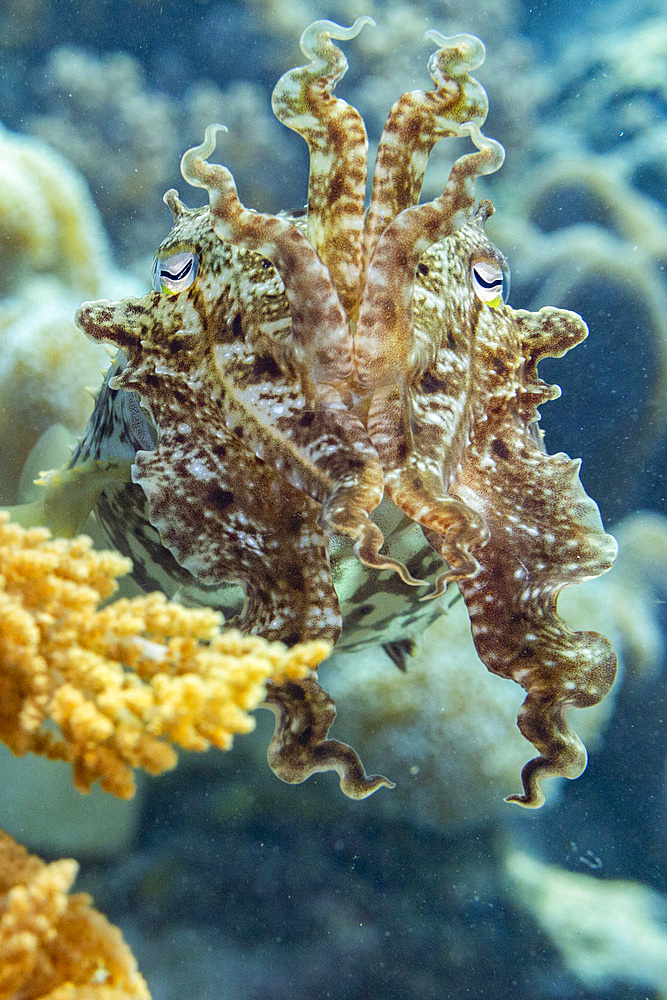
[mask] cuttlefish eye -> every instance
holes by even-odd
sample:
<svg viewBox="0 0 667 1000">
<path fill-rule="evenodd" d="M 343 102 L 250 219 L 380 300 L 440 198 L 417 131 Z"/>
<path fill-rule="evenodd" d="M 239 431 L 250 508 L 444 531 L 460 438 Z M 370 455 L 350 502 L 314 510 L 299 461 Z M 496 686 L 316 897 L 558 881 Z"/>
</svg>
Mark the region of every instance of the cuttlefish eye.
<svg viewBox="0 0 667 1000">
<path fill-rule="evenodd" d="M 507 301 L 509 290 L 509 274 L 497 265 L 486 261 L 479 261 L 472 264 L 471 275 L 473 288 L 479 299 L 494 308 Z"/>
<path fill-rule="evenodd" d="M 172 294 L 177 294 L 193 284 L 198 270 L 199 260 L 197 254 L 191 251 L 184 251 L 162 258 L 157 255 L 153 262 L 152 277 L 152 286 L 155 291 Z"/>
</svg>

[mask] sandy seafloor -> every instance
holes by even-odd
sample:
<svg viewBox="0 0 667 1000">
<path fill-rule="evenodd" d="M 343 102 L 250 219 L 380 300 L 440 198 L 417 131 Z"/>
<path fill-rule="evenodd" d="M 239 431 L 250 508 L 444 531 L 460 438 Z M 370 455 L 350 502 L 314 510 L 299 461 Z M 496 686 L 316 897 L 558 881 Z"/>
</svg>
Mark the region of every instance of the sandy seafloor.
<svg viewBox="0 0 667 1000">
<path fill-rule="evenodd" d="M 402 815 L 390 817 L 339 795 L 333 775 L 319 776 L 300 788 L 280 785 L 241 740 L 225 759 L 213 754 L 143 784 L 136 833 L 127 846 L 99 857 L 83 857 L 77 887 L 93 891 L 97 907 L 121 927 L 157 1000 L 438 1000 L 449 997 L 525 1000 L 647 1000 L 667 996 L 667 971 L 641 971 L 643 924 L 603 934 L 572 918 L 568 930 L 587 954 L 586 972 L 564 953 L 508 877 L 506 858 L 517 851 L 597 883 L 629 880 L 660 891 L 665 889 L 664 674 L 658 661 L 644 673 L 628 668 L 608 727 L 582 778 L 563 787 L 547 808 L 535 813 L 501 805 L 507 787 L 497 787 L 499 806 L 468 825 L 423 825 L 407 797 Z M 592 330 L 588 341 L 564 360 L 542 365 L 542 376 L 563 386 L 564 398 L 544 408 L 547 446 L 583 458 L 582 479 L 610 528 L 636 510 L 664 511 L 666 343 L 664 275 L 667 27 L 658 2 L 493 2 L 398 4 L 371 4 L 385 48 L 372 44 L 372 28 L 344 47 L 352 68 L 338 91 L 365 111 L 371 139 L 377 141 L 383 114 L 402 88 L 428 85 L 423 27 L 479 33 L 487 44 L 488 63 L 476 74 L 488 89 L 491 110 L 485 131 L 508 147 L 507 164 L 481 187 L 496 202 L 497 216 L 488 230 L 513 265 L 512 306 L 560 305 L 580 310 Z M 293 208 L 305 199 L 307 162 L 302 141 L 271 121 L 269 93 L 280 73 L 298 62 L 298 31 L 318 15 L 348 22 L 370 9 L 360 1 L 330 3 L 89 0 L 5 0 L 0 7 L 0 120 L 12 131 L 40 135 L 60 148 L 85 175 L 110 239 L 116 268 L 127 275 L 133 292 L 149 283 L 151 253 L 170 225 L 160 194 L 174 184 L 189 205 L 202 201 L 177 175 L 180 153 L 201 139 L 202 123 L 218 118 L 231 126 L 224 148 L 245 202 L 263 209 Z M 261 712 L 254 746 L 268 740 L 269 722 Z M 664 630 L 665 606 L 657 596 L 650 612 Z M 391 759 L 371 763 L 391 774 Z"/>
</svg>

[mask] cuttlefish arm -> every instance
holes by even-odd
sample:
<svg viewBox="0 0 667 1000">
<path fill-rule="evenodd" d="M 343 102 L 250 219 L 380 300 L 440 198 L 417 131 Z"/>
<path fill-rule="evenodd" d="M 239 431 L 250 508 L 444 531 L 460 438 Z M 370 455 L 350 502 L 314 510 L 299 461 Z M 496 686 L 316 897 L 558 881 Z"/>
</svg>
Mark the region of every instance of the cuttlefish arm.
<svg viewBox="0 0 667 1000">
<path fill-rule="evenodd" d="M 259 458 L 230 426 L 228 401 L 210 363 L 210 353 L 203 331 L 195 329 L 196 309 L 185 292 L 169 301 L 155 291 L 140 299 L 82 304 L 76 321 L 91 338 L 121 346 L 128 359 L 126 367 L 110 381 L 110 389 L 137 393 L 156 430 L 156 446 L 150 450 L 138 449 L 131 467 L 132 481 L 140 486 L 148 501 L 149 519 L 178 563 L 206 586 L 237 582 L 246 593 L 246 604 L 237 624 L 246 631 L 291 643 L 317 635 L 335 642 L 340 630 L 340 614 L 328 561 L 328 536 L 318 523 L 319 505 L 288 482 L 275 467 Z"/>
<path fill-rule="evenodd" d="M 597 506 L 585 492 L 578 476 L 580 464 L 562 453 L 548 456 L 534 432 L 538 406 L 560 394 L 557 387 L 547 386 L 537 376 L 536 362 L 542 357 L 559 356 L 586 336 L 585 323 L 574 313 L 545 307 L 539 313 L 513 312 L 525 364 L 513 394 L 496 394 L 497 406 L 490 405 L 452 484 L 451 493 L 486 521 L 490 538 L 478 552 L 479 568 L 475 575 L 458 582 L 470 615 L 473 638 L 479 655 L 491 671 L 519 683 L 528 693 L 518 717 L 520 732 L 538 748 L 539 756 L 528 762 L 522 771 L 523 793 L 508 796 L 507 800 L 535 808 L 543 803 L 542 779 L 552 776 L 579 777 L 587 763 L 586 749 L 564 719 L 568 706 L 585 707 L 596 704 L 608 693 L 616 674 L 616 658 L 608 640 L 594 632 L 572 632 L 556 612 L 559 592 L 566 586 L 599 576 L 612 566 L 618 549 L 614 538 L 605 533 Z"/>
</svg>

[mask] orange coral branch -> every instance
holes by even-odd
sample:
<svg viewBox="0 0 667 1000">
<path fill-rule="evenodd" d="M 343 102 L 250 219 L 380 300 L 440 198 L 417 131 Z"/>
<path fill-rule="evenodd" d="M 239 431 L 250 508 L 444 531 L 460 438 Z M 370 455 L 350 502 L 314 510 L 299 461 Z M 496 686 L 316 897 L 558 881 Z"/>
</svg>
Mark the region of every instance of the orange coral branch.
<svg viewBox="0 0 667 1000">
<path fill-rule="evenodd" d="M 67 895 L 79 868 L 75 860 L 63 859 L 47 865 L 38 857 L 30 855 L 7 834 L 0 830 L 0 1000 L 28 997 L 38 1000 L 150 1000 L 150 993 L 131 952 L 118 929 L 91 907 L 91 897 L 83 893 Z"/>
<path fill-rule="evenodd" d="M 228 750 L 234 734 L 248 732 L 255 724 L 249 713 L 263 701 L 268 679 L 278 684 L 307 677 L 330 650 L 329 644 L 315 640 L 287 650 L 283 645 L 220 628 L 222 616 L 208 609 L 187 609 L 156 593 L 99 606 L 117 588 L 116 578 L 128 570 L 129 561 L 112 552 L 96 552 L 85 535 L 70 540 L 52 539 L 46 529 L 25 529 L 9 521 L 7 514 L 0 513 L 0 738 L 19 756 L 29 751 L 71 763 L 77 788 L 86 792 L 97 779 L 105 790 L 124 798 L 134 794 L 133 767 L 141 767 L 155 775 L 176 765 L 177 756 L 172 744 L 201 752 L 212 745 Z"/>
</svg>

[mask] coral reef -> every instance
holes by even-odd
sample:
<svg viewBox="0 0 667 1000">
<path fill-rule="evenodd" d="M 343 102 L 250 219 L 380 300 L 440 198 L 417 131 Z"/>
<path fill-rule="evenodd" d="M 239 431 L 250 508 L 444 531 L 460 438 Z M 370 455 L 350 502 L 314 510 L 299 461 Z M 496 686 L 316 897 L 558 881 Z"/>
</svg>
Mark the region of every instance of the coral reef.
<svg viewBox="0 0 667 1000">
<path fill-rule="evenodd" d="M 573 413 L 556 420 L 547 412 L 544 421 L 548 442 L 575 442 L 576 451 L 584 456 L 587 480 L 595 494 L 603 493 L 609 477 L 609 455 L 614 454 L 614 489 L 601 508 L 608 518 L 618 517 L 634 497 L 636 484 L 664 441 L 667 422 L 667 296 L 662 263 L 667 255 L 667 229 L 662 208 L 630 185 L 624 158 L 582 152 L 556 156 L 551 162 L 530 168 L 519 191 L 506 195 L 510 209 L 505 218 L 494 220 L 494 236 L 503 246 L 512 247 L 517 262 L 512 278 L 518 295 L 534 304 L 551 297 L 589 317 L 592 339 L 582 351 L 583 357 L 567 365 L 562 378 L 565 392 L 576 391 L 584 409 L 597 416 L 583 429 Z M 615 371 L 596 372 L 596 379 L 584 378 L 580 365 L 588 372 L 594 364 L 591 345 L 594 340 L 625 371 L 623 393 L 614 390 Z"/>
<path fill-rule="evenodd" d="M 19 292 L 0 301 L 0 463 L 3 473 L 0 489 L 0 501 L 6 504 L 16 502 L 18 485 L 24 463 L 41 436 L 55 424 L 62 424 L 72 433 L 81 432 L 92 409 L 92 399 L 86 388 L 100 382 L 100 372 L 108 363 L 108 356 L 96 345 L 83 343 L 73 321 L 74 308 L 79 296 L 52 279 L 36 277 Z M 45 461 L 47 468 L 64 459 L 64 455 L 46 454 Z"/>
<path fill-rule="evenodd" d="M 374 763 L 387 764 L 399 787 L 358 807 L 330 794 L 330 779 L 316 779 L 294 796 L 264 768 L 269 794 L 240 754 L 213 755 L 229 776 L 224 786 L 196 753 L 188 769 L 153 782 L 141 837 L 127 859 L 106 859 L 96 875 L 128 928 L 136 931 L 157 996 L 239 997 L 289 998 L 326 989 L 337 999 L 417 996 L 434 1000 L 447 991 L 515 999 L 556 993 L 626 1000 L 628 991 L 666 995 L 661 902 L 645 887 L 567 875 L 522 855 L 503 890 L 493 891 L 498 826 L 449 839 L 474 824 L 497 824 L 503 809 L 498 789 L 512 787 L 525 747 L 515 730 L 518 690 L 483 672 L 454 606 L 438 660 L 452 663 L 440 682 L 428 665 L 432 650 L 408 660 L 406 677 L 379 652 L 335 659 L 321 671 L 340 699 L 339 735 L 358 739 Z M 548 444 L 584 453 L 584 481 L 610 520 L 636 505 L 665 503 L 655 458 L 664 436 L 666 355 L 664 269 L 664 17 L 656 2 L 579 5 L 521 5 L 513 0 L 435 2 L 333 0 L 326 12 L 348 24 L 359 13 L 376 13 L 379 26 L 354 42 L 373 81 L 351 71 L 343 93 L 363 111 L 375 146 L 392 93 L 428 83 L 412 74 L 425 27 L 478 31 L 490 46 L 484 77 L 492 97 L 492 130 L 510 152 L 501 179 L 482 182 L 500 210 L 486 229 L 512 260 L 512 303 L 530 308 L 551 300 L 583 313 L 592 328 L 590 340 L 558 366 L 566 404 L 544 410 Z M 191 10 L 173 3 L 10 0 L 0 9 L 0 119 L 46 137 L 82 169 L 94 192 L 122 264 L 147 277 L 147 261 L 167 228 L 160 196 L 174 182 L 177 157 L 215 119 L 231 127 L 223 149 L 246 203 L 265 209 L 296 207 L 308 174 L 299 139 L 285 139 L 271 117 L 266 94 L 299 30 L 318 12 L 312 2 L 199 0 Z M 38 181 L 39 163 L 63 166 L 45 147 L 32 146 L 23 177 L 12 165 L 21 138 L 3 133 L 0 305 L 0 467 L 4 502 L 13 502 L 23 460 L 41 433 L 58 420 L 79 433 L 91 407 L 82 386 L 95 383 L 107 357 L 75 332 L 70 316 L 84 295 L 141 294 L 128 277 L 116 284 L 106 247 L 85 234 L 91 203 L 83 188 Z M 562 838 L 590 820 L 593 847 L 605 840 L 621 872 L 635 850 L 646 863 L 633 877 L 651 880 L 657 877 L 659 740 L 647 755 L 646 715 L 660 716 L 656 687 L 623 705 L 628 743 L 611 744 L 583 783 L 568 786 L 547 815 L 513 816 L 512 836 L 530 829 L 541 853 L 549 831 Z M 658 616 L 664 599 L 665 521 L 637 517 L 618 526 L 621 555 L 613 577 L 565 592 L 560 609 L 610 634 L 629 670 L 642 670 L 652 686 L 665 646 Z M 67 986 L 11 983 L 7 995 L 116 1000 L 128 995 L 126 983 L 97 982 L 106 966 L 101 960 L 94 983 L 79 987 L 75 968 Z M 69 230 L 85 251 L 70 253 L 60 221 L 40 227 L 40 210 L 55 221 L 58 199 L 81 207 L 82 230 Z M 62 906 L 74 871 L 58 862 L 43 877 Z M 451 165 L 443 160 L 425 178 L 425 198 L 440 194 Z M 35 470 L 54 466 L 53 434 L 43 445 Z M 382 724 L 358 702 L 386 696 Z M 20 867 L 22 852 L 3 840 L 0 852 Z M 0 948 L 4 939 L 7 896 L 0 894 Z M 43 932 L 42 882 L 32 894 Z M 16 956 L 35 946 L 35 938 L 23 934 Z M 475 713 L 479 742 L 465 717 L 466 705 Z M 421 701 L 410 693 L 413 676 L 423 684 Z M 512 912 L 521 897 L 527 902 L 525 917 Z M 0 781 L 29 781 L 15 770 Z M 98 933 L 77 927 L 85 944 Z M 48 768 L 71 766 L 40 759 Z"/>
<path fill-rule="evenodd" d="M 109 247 L 96 209 L 83 179 L 63 156 L 38 138 L 14 134 L 0 127 L 0 241 L 3 265 L 0 280 L 0 293 L 5 293 L 34 273 L 50 273 L 81 296 L 101 292 L 109 257 Z"/>
<path fill-rule="evenodd" d="M 122 254 L 124 266 L 146 276 L 151 255 L 164 234 L 165 223 L 162 194 L 175 180 L 174 170 L 182 151 L 210 122 L 222 116 L 227 124 L 238 127 L 238 138 L 230 157 L 244 175 L 244 189 L 261 204 L 267 205 L 267 180 L 261 168 L 269 157 L 278 167 L 271 183 L 276 187 L 282 172 L 288 169 L 286 142 L 267 111 L 258 83 L 246 81 L 229 84 L 223 89 L 206 79 L 199 80 L 177 97 L 149 88 L 139 61 L 128 53 L 115 53 L 99 56 L 76 47 L 54 48 L 47 61 L 47 113 L 31 118 L 30 129 L 64 154 L 86 176 L 110 234 Z M 68 93 L 68 102 L 63 105 L 61 94 Z M 252 120 L 252 129 L 244 127 Z"/>
<path fill-rule="evenodd" d="M 220 616 L 208 609 L 190 610 L 168 602 L 161 593 L 133 599 L 120 599 L 100 609 L 99 603 L 114 594 L 116 578 L 128 569 L 128 561 L 113 552 L 95 552 L 85 535 L 69 541 L 50 538 L 46 529 L 25 530 L 0 513 L 0 636 L 0 737 L 16 755 L 32 752 L 71 763 L 76 786 L 85 791 L 98 779 L 104 789 L 124 798 L 134 794 L 133 767 L 142 767 L 154 775 L 174 766 L 177 757 L 171 743 L 199 752 L 213 745 L 228 750 L 234 733 L 248 732 L 254 724 L 248 713 L 263 701 L 269 678 L 278 685 L 308 677 L 330 648 L 324 642 L 315 642 L 290 649 L 220 629 Z"/>
<path fill-rule="evenodd" d="M 46 864 L 36 856 L 30 855 L 9 836 L 0 830 L 0 1000 L 15 1000 L 19 997 L 37 1000 L 150 1000 L 150 993 L 131 952 L 118 929 L 91 906 L 92 900 L 86 893 L 68 894 L 79 868 L 75 861 L 65 859 Z"/>
<path fill-rule="evenodd" d="M 97 385 L 109 359 L 102 348 L 82 340 L 73 322 L 73 313 L 81 298 L 120 285 L 111 265 L 110 248 L 84 180 L 61 155 L 36 138 L 13 134 L 0 128 L 0 463 L 3 473 L 0 489 L 3 503 L 13 503 L 23 463 L 42 433 L 57 422 L 76 434 L 83 428 L 93 405 L 85 387 Z"/>
<path fill-rule="evenodd" d="M 664 631 L 665 622 L 661 611 L 667 598 L 667 517 L 660 514 L 640 511 L 628 516 L 614 529 L 620 549 L 618 562 L 599 590 L 605 594 L 605 610 L 620 634 L 620 644 L 625 653 L 625 659 L 634 673 L 650 681 L 658 678 L 665 657 L 666 643 Z M 564 605 L 571 613 L 578 609 L 577 595 L 573 592 Z M 583 593 L 591 593 L 590 587 Z"/>
<path fill-rule="evenodd" d="M 584 460 L 587 485 L 604 498 L 600 509 L 608 519 L 616 520 L 634 506 L 658 505 L 663 491 L 657 476 L 646 497 L 646 469 L 661 465 L 667 421 L 667 296 L 664 266 L 667 249 L 664 164 L 667 135 L 664 123 L 664 72 L 667 37 L 666 21 L 653 10 L 641 18 L 633 11 L 624 24 L 621 14 L 612 23 L 599 12 L 589 31 L 574 32 L 552 67 L 542 67 L 540 97 L 531 135 L 510 157 L 493 193 L 504 210 L 493 220 L 491 232 L 513 261 L 513 300 L 533 306 L 546 296 L 586 316 L 591 334 L 589 344 L 558 371 L 563 391 L 577 393 L 582 411 L 593 415 L 584 428 L 574 414 L 544 415 L 548 443 L 573 445 Z M 596 369 L 591 343 L 602 345 L 614 364 L 605 371 Z M 614 366 L 624 373 L 620 385 Z"/>
</svg>

